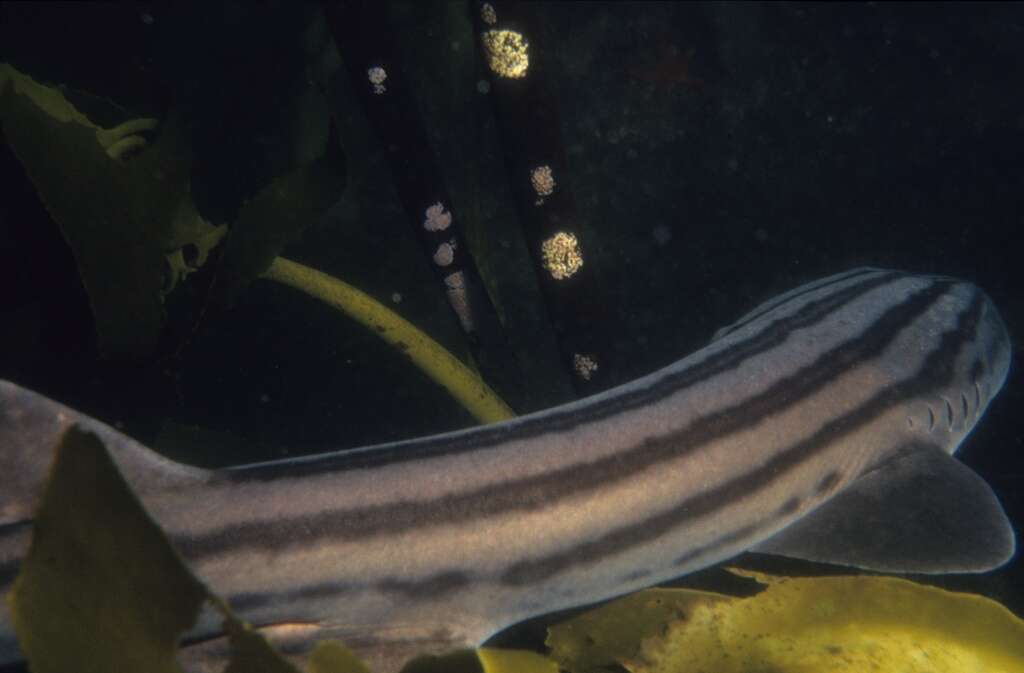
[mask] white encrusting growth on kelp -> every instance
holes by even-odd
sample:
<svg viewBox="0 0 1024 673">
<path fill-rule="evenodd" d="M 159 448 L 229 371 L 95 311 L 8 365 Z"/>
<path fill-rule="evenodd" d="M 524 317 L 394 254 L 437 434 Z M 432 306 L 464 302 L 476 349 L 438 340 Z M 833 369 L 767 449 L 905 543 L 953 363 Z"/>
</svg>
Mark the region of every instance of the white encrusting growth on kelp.
<svg viewBox="0 0 1024 673">
<path fill-rule="evenodd" d="M 478 644 L 498 629 L 527 617 L 620 594 L 702 568 L 750 549 L 886 570 L 924 572 L 981 571 L 1004 563 L 1014 552 L 1013 532 L 989 486 L 951 456 L 1001 386 L 1010 361 L 1010 342 L 996 310 L 979 288 L 951 279 L 864 268 L 810 283 L 768 302 L 718 334 L 708 347 L 648 376 L 584 400 L 502 423 L 417 440 L 220 471 L 197 470 L 167 462 L 109 428 L 9 383 L 0 388 L 0 455 L 22 456 L 0 475 L 0 586 L 8 587 L 28 539 L 31 504 L 43 475 L 21 438 L 52 442 L 69 423 L 78 422 L 100 434 L 155 519 L 164 527 L 197 573 L 253 624 L 316 623 L 316 635 L 342 638 L 385 668 L 395 668 L 409 651 Z M 0 664 L 17 656 L 9 625 L 0 621 Z M 198 626 L 198 633 L 215 631 L 211 623 Z"/>
</svg>

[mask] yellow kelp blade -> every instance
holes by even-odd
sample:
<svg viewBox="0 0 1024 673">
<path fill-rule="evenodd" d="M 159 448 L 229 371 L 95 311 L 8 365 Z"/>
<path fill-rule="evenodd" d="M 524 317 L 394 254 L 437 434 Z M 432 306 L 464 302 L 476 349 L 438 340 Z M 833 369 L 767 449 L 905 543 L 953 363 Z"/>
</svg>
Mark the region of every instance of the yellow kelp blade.
<svg viewBox="0 0 1024 673">
<path fill-rule="evenodd" d="M 161 298 L 164 258 L 161 243 L 168 239 L 173 216 L 185 196 L 190 155 L 181 126 L 172 127 L 152 148 L 127 164 L 112 159 L 97 134 L 97 127 L 71 106 L 63 96 L 31 81 L 5 65 L 6 75 L 0 74 L 0 124 L 4 137 L 72 251 L 93 314 L 99 350 L 106 355 L 140 357 L 150 353 L 158 342 L 165 316 Z"/>
<path fill-rule="evenodd" d="M 461 649 L 438 655 L 421 655 L 410 660 L 401 669 L 401 673 L 559 673 L 558 665 L 543 655 L 531 651 L 494 648 L 479 648 L 475 650 Z"/>
<path fill-rule="evenodd" d="M 666 624 L 685 617 L 699 605 L 721 601 L 730 601 L 730 597 L 699 591 L 654 588 L 628 595 L 550 628 L 546 643 L 551 649 L 550 655 L 564 669 L 577 673 L 587 673 L 619 668 L 622 662 L 635 658 L 643 642 L 664 632 Z"/>
<path fill-rule="evenodd" d="M 34 673 L 108 673 L 112 671 L 146 671 L 150 673 L 173 673 L 179 670 L 174 657 L 178 636 L 192 625 L 206 595 L 206 590 L 185 568 L 156 525 L 144 513 L 98 439 L 73 427 L 64 435 L 37 515 L 30 549 L 10 596 L 10 606 L 19 643 Z"/>
<path fill-rule="evenodd" d="M 481 648 L 477 650 L 477 655 L 483 668 L 484 673 L 559 673 L 559 667 L 555 662 L 539 654 L 530 651 L 488 648 Z"/>
<path fill-rule="evenodd" d="M 873 671 L 900 671 L 904 673 L 1024 673 L 1024 623 L 1000 604 L 980 596 L 951 592 L 891 577 L 779 578 L 746 572 L 769 588 L 751 598 L 698 597 L 659 633 L 619 644 L 618 652 L 606 653 L 605 664 L 617 663 L 634 673 L 671 673 L 771 671 L 775 673 L 867 673 Z M 586 659 L 572 660 L 572 649 L 564 645 L 570 622 L 550 629 L 549 642 L 563 667 L 573 672 L 602 670 Z M 588 633 L 575 632 L 575 641 L 606 626 L 606 618 L 621 620 L 619 600 L 583 616 L 595 624 Z M 680 602 L 695 591 L 673 590 Z M 622 600 L 637 600 L 635 595 Z"/>
<path fill-rule="evenodd" d="M 504 401 L 473 371 L 426 334 L 397 314 L 367 294 L 348 284 L 317 270 L 278 256 L 264 272 L 264 277 L 300 290 L 343 312 L 376 333 L 384 340 L 404 353 L 414 365 L 441 386 L 482 424 L 492 423 L 511 418 L 515 415 Z"/>
<path fill-rule="evenodd" d="M 481 673 L 482 665 L 474 650 L 466 649 L 459 649 L 447 653 L 435 655 L 424 655 L 416 656 L 407 661 L 400 669 L 400 673 Z"/>
<path fill-rule="evenodd" d="M 318 643 L 310 654 L 307 667 L 309 673 L 370 673 L 369 669 L 346 647 L 337 641 L 327 640 Z"/>
</svg>

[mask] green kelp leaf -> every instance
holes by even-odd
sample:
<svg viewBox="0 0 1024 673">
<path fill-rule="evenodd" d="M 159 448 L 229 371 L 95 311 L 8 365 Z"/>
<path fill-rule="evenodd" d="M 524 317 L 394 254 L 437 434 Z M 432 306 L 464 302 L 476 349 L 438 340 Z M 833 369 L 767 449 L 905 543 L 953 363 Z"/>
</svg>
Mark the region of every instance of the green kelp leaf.
<svg viewBox="0 0 1024 673">
<path fill-rule="evenodd" d="M 203 267 L 209 260 L 211 252 L 217 247 L 227 234 L 228 228 L 226 224 L 214 225 L 203 219 L 198 212 L 190 196 L 186 194 L 178 203 L 178 208 L 171 223 L 168 240 L 163 241 L 161 245 L 167 262 L 167 272 L 161 294 L 165 296 L 189 275 Z"/>
<path fill-rule="evenodd" d="M 155 523 L 144 512 L 96 436 L 71 428 L 63 438 L 37 514 L 31 547 L 10 595 L 11 611 L 18 639 L 34 673 L 109 673 L 113 671 L 145 671 L 149 673 L 175 673 L 179 670 L 174 657 L 178 636 L 192 625 L 207 592 L 186 569 Z"/>
<path fill-rule="evenodd" d="M 444 654 L 436 655 L 422 655 L 416 656 L 406 662 L 400 669 L 400 673 L 482 673 L 482 664 L 475 651 L 468 649 L 459 649 Z"/>
<path fill-rule="evenodd" d="M 0 63 L 0 94 L 9 88 L 12 92 L 20 96 L 28 97 L 35 105 L 56 121 L 65 122 L 72 122 L 95 130 L 99 128 L 75 108 L 58 89 L 39 84 L 7 63 Z"/>
<path fill-rule="evenodd" d="M 155 348 L 165 320 L 162 297 L 183 277 L 200 266 L 227 231 L 203 221 L 192 202 L 188 189 L 190 150 L 182 124 L 173 118 L 164 123 L 156 143 L 138 154 L 119 160 L 148 144 L 141 132 L 155 128 L 156 119 L 131 119 L 111 129 L 101 129 L 72 106 L 58 90 L 38 84 L 7 65 L 0 65 L 0 123 L 6 138 L 72 250 L 90 302 L 101 352 L 109 356 L 142 357 Z"/>
<path fill-rule="evenodd" d="M 353 652 L 339 642 L 331 640 L 326 640 L 318 643 L 310 655 L 307 668 L 308 673 L 370 673 L 370 671 L 362 661 L 358 659 Z"/>
<path fill-rule="evenodd" d="M 29 98 L 14 95 L 9 86 L 0 101 L 4 134 L 34 185 L 48 211 L 59 225 L 75 256 L 81 278 L 89 297 L 101 349 L 108 354 L 145 354 L 156 344 L 163 318 L 159 295 L 162 282 L 162 256 L 157 237 L 150 235 L 148 224 L 136 211 L 137 205 L 123 195 L 128 191 L 126 169 L 112 160 L 97 141 L 94 130 L 73 122 L 61 122 L 50 117 Z"/>
<path fill-rule="evenodd" d="M 531 651 L 489 648 L 481 648 L 476 651 L 485 673 L 559 673 L 559 667 L 557 663 L 537 653 Z"/>
<path fill-rule="evenodd" d="M 868 673 L 874 671 L 899 671 L 903 673 L 1024 673 L 1024 622 L 995 601 L 976 595 L 950 592 L 898 578 L 856 576 L 809 578 L 782 578 L 743 572 L 769 587 L 751 598 L 734 598 L 684 590 L 661 590 L 695 598 L 675 619 L 668 618 L 659 634 L 645 636 L 641 634 L 613 657 L 614 662 L 634 673 L 748 673 L 753 671 L 779 673 Z M 628 597 L 582 616 L 600 620 L 599 611 L 621 621 Z M 587 670 L 570 665 L 570 670 Z"/>
<path fill-rule="evenodd" d="M 244 205 L 227 238 L 222 268 L 218 273 L 217 292 L 220 299 L 228 301 L 266 271 L 281 252 L 306 226 L 316 221 L 341 195 L 344 185 L 344 177 L 337 167 L 337 159 L 332 157 L 328 155 L 304 164 L 287 174 L 276 178 Z"/>
<path fill-rule="evenodd" d="M 551 648 L 551 656 L 563 669 L 576 673 L 589 673 L 618 670 L 623 662 L 631 660 L 637 655 L 644 640 L 662 634 L 668 623 L 689 615 L 699 604 L 728 600 L 727 596 L 699 591 L 654 588 L 628 595 L 549 628 L 546 644 Z"/>
</svg>

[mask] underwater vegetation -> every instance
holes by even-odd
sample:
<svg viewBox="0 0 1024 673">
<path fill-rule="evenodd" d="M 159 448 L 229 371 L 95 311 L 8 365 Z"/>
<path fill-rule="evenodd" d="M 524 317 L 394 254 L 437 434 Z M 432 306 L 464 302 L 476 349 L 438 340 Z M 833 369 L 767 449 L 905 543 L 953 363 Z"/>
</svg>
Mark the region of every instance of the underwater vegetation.
<svg viewBox="0 0 1024 673">
<path fill-rule="evenodd" d="M 151 355 L 168 323 L 164 303 L 179 283 L 208 263 L 212 251 L 225 237 L 229 226 L 208 224 L 198 213 L 187 188 L 188 147 L 173 118 L 154 146 L 138 157 L 124 155 L 140 152 L 147 140 L 138 133 L 156 128 L 158 121 L 151 119 L 132 120 L 112 129 L 102 129 L 73 107 L 57 89 L 40 85 L 7 64 L 0 64 L 0 116 L 5 134 L 74 251 L 94 315 L 100 350 L 108 357 L 139 358 Z M 269 184 L 243 208 L 218 259 L 217 284 L 209 301 L 215 304 L 233 296 L 258 277 L 269 278 L 314 296 L 355 318 L 401 351 L 424 372 L 452 394 L 482 423 L 511 417 L 511 410 L 471 371 L 421 331 L 366 294 L 332 277 L 275 255 L 292 236 L 339 196 L 341 181 L 320 157 Z"/>
</svg>

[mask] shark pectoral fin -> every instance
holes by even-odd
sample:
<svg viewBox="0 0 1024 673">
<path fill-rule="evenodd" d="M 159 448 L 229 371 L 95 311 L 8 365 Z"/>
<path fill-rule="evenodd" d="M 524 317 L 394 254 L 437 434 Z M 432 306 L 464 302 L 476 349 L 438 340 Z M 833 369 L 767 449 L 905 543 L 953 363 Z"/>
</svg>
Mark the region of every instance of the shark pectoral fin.
<svg viewBox="0 0 1024 673">
<path fill-rule="evenodd" d="M 1015 538 L 1012 527 L 994 493 L 984 480 L 964 465 L 937 447 L 922 445 L 913 448 L 864 475 L 831 500 L 752 549 L 754 551 L 886 572 L 929 573 L 980 572 L 993 569 L 1008 561 L 1014 554 Z"/>
</svg>

